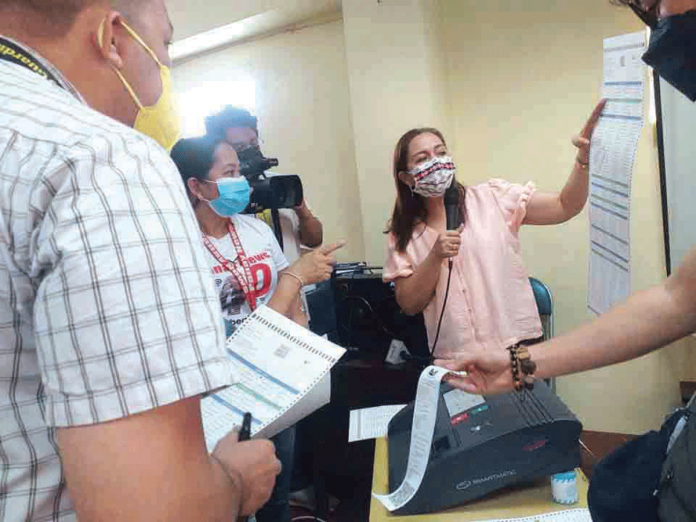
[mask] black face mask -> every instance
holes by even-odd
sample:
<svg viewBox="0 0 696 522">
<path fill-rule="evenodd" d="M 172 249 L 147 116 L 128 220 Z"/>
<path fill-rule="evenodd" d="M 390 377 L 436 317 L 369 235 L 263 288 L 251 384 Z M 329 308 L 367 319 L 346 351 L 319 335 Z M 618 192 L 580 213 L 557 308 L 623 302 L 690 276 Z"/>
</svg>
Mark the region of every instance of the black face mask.
<svg viewBox="0 0 696 522">
<path fill-rule="evenodd" d="M 696 11 L 690 11 L 683 14 L 664 18 L 658 22 L 657 26 L 652 31 L 649 48 L 643 57 L 644 61 L 655 70 L 658 75 L 689 98 L 692 102 L 696 102 Z"/>
</svg>

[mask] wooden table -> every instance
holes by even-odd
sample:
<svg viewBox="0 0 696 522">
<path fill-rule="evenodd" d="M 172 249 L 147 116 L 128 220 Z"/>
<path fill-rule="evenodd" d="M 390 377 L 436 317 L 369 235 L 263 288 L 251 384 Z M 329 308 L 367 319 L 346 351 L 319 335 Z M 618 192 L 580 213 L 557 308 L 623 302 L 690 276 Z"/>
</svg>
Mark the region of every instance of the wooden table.
<svg viewBox="0 0 696 522">
<path fill-rule="evenodd" d="M 628 434 L 594 431 L 583 431 L 580 438 L 582 443 L 581 454 L 581 467 L 585 475 L 591 479 L 595 465 L 610 452 L 636 437 L 637 436 Z"/>
</svg>

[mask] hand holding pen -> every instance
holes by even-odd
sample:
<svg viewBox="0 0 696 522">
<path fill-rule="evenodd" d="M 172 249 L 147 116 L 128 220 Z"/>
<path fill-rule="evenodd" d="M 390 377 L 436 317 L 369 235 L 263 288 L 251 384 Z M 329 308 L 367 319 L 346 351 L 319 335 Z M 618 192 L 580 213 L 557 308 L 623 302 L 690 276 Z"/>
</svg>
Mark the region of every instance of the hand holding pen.
<svg viewBox="0 0 696 522">
<path fill-rule="evenodd" d="M 212 456 L 222 467 L 235 483 L 239 483 L 242 497 L 240 501 L 240 515 L 247 516 L 253 514 L 268 501 L 275 483 L 276 477 L 280 472 L 280 463 L 276 457 L 274 445 L 269 440 L 248 440 L 251 432 L 251 414 L 249 420 L 244 422 L 240 431 L 231 432 L 220 441 L 213 452 Z"/>
</svg>

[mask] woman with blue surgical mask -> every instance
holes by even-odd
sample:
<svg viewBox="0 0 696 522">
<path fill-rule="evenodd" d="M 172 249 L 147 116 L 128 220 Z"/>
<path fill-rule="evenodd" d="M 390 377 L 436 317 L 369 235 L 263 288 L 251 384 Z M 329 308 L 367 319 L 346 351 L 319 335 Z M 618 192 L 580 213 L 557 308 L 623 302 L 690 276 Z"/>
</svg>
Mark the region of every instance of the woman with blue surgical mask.
<svg viewBox="0 0 696 522">
<path fill-rule="evenodd" d="M 301 308 L 300 292 L 303 286 L 320 282 L 329 278 L 335 263 L 333 253 L 341 244 L 321 248 L 303 256 L 293 265 L 289 265 L 271 229 L 262 221 L 251 215 L 242 214 L 249 203 L 251 192 L 248 182 L 240 173 L 240 165 L 235 150 L 226 142 L 209 137 L 180 140 L 170 153 L 180 172 L 202 232 L 212 276 L 219 296 L 227 337 L 231 335 L 256 308 L 265 305 L 306 327 L 307 319 Z M 290 518 L 288 499 L 294 452 L 294 426 L 273 438 L 283 472 L 278 476 L 271 500 L 255 515 L 258 522 L 274 521 L 289 522 Z"/>
</svg>

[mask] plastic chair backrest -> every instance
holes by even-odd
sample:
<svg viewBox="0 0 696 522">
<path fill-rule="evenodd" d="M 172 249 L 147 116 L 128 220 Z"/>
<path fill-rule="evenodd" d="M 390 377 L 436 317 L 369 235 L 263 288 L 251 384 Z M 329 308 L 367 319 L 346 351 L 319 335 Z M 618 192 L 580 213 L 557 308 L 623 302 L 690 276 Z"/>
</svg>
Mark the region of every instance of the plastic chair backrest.
<svg viewBox="0 0 696 522">
<path fill-rule="evenodd" d="M 551 316 L 553 312 L 553 304 L 551 292 L 545 284 L 536 278 L 530 277 L 529 280 L 534 294 L 539 314 L 544 315 Z"/>
<path fill-rule="evenodd" d="M 553 298 L 550 289 L 542 282 L 536 278 L 530 277 L 529 279 L 534 295 L 539 315 L 541 320 L 543 332 L 543 338 L 545 341 L 554 336 Z M 551 388 L 554 393 L 556 392 L 556 383 L 555 378 L 544 380 Z"/>
</svg>

